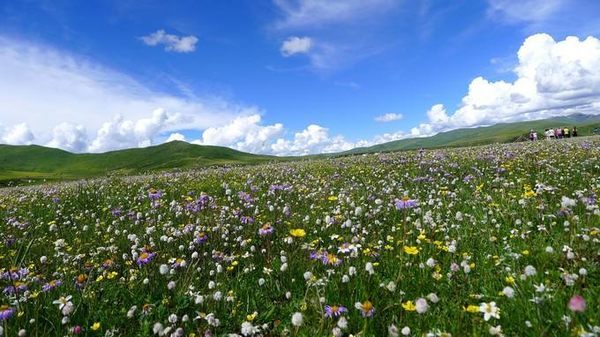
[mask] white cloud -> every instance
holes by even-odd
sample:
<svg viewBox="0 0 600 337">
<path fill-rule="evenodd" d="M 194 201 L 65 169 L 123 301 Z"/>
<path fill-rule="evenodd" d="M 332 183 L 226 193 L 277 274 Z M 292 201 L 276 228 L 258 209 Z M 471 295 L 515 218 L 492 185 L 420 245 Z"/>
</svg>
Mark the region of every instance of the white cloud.
<svg viewBox="0 0 600 337">
<path fill-rule="evenodd" d="M 295 54 L 304 53 L 308 53 L 313 45 L 313 40 L 309 37 L 301 37 L 293 36 L 286 39 L 282 44 L 280 51 L 283 56 L 287 57 Z"/>
<path fill-rule="evenodd" d="M 498 81 L 493 82 L 479 76 L 470 83 L 467 95 L 463 97 L 461 106 L 450 116 L 442 104 L 435 105 L 428 111 L 428 122 L 411 129 L 411 136 L 429 135 L 442 131 L 451 129 L 525 120 L 539 119 L 575 113 L 588 113 L 597 114 L 600 103 L 600 40 L 591 36 L 583 40 L 576 37 L 568 37 L 562 41 L 556 41 L 548 34 L 536 34 L 527 38 L 518 51 L 518 64 L 513 71 L 517 77 L 514 82 Z"/>
<path fill-rule="evenodd" d="M 184 141 L 186 140 L 184 135 L 180 133 L 176 132 L 177 133 L 171 133 L 167 139 L 166 138 L 165 143 L 167 143 L 173 141 Z"/>
<path fill-rule="evenodd" d="M 270 144 L 278 137 L 282 135 L 284 130 L 282 124 L 278 123 L 271 125 L 261 125 L 261 118 L 260 114 L 253 114 L 253 115 L 238 117 L 227 124 L 222 126 L 209 128 L 203 131 L 202 138 L 192 143 L 204 145 L 215 145 L 231 147 L 243 151 L 257 153 L 270 153 Z"/>
<path fill-rule="evenodd" d="M 180 116 L 176 122 L 163 125 L 158 133 L 172 132 L 183 129 L 200 130 L 226 122 L 238 116 L 261 113 L 257 107 L 239 105 L 214 96 L 191 95 L 180 96 L 151 89 L 148 85 L 122 73 L 103 66 L 92 60 L 47 46 L 0 36 L 0 119 L 3 126 L 25 123 L 30 133 L 22 132 L 23 140 L 39 144 L 47 144 L 75 151 L 87 151 L 90 142 L 95 140 L 98 129 L 116 116 L 121 116 L 123 120 L 136 121 L 146 119 L 157 107 Z M 109 149 L 99 144 L 109 144 L 98 140 L 94 150 Z M 70 134 L 63 137 L 56 134 L 65 130 Z M 111 142 L 111 144 L 125 146 L 128 142 Z M 89 143 L 84 147 L 82 143 L 86 138 Z M 7 131 L 1 131 L 0 135 L 4 138 Z M 158 134 L 154 136 L 153 142 L 160 138 Z M 57 125 L 57 131 L 52 130 Z"/>
<path fill-rule="evenodd" d="M 386 114 L 375 117 L 375 121 L 380 122 L 390 122 L 399 120 L 403 118 L 403 115 L 398 113 L 386 113 Z"/>
<path fill-rule="evenodd" d="M 120 116 L 116 117 L 113 121 L 104 123 L 97 133 L 96 137 L 91 143 L 89 147 L 89 151 L 94 152 L 103 152 L 115 149 L 138 147 L 144 147 L 153 145 L 153 139 L 158 135 L 160 131 L 178 122 L 181 116 L 177 114 L 170 114 L 162 109 L 155 110 L 150 118 L 144 118 L 137 120 L 126 120 Z"/>
<path fill-rule="evenodd" d="M 384 13 L 391 8 L 397 5 L 398 1 L 394 0 L 330 0 L 326 1 L 318 0 L 274 0 L 275 5 L 283 13 L 283 19 L 276 24 L 280 28 L 313 28 L 325 25 L 343 23 L 361 18 L 372 18 L 374 14 Z"/>
<path fill-rule="evenodd" d="M 51 141 L 46 144 L 46 146 L 62 149 L 73 152 L 83 152 L 87 150 L 88 144 L 88 136 L 85 128 L 81 125 L 76 125 L 68 123 L 62 123 L 53 128 Z"/>
<path fill-rule="evenodd" d="M 168 34 L 163 30 L 159 30 L 146 36 L 140 38 L 146 45 L 151 46 L 164 45 L 166 51 L 171 51 L 181 53 L 188 53 L 192 52 L 196 50 L 196 43 L 198 42 L 198 38 L 192 35 L 186 36 L 179 36 L 172 34 Z"/>
<path fill-rule="evenodd" d="M 274 4 L 280 13 L 280 17 L 271 27 L 276 33 L 288 36 L 297 32 L 310 33 L 314 38 L 310 44 L 305 40 L 301 46 L 300 40 L 294 41 L 294 50 L 300 50 L 308 55 L 310 62 L 310 69 L 318 71 L 330 71 L 346 67 L 383 51 L 390 45 L 389 38 L 382 30 L 387 18 L 391 18 L 392 9 L 399 7 L 401 1 L 391 0 L 330 0 L 326 1 L 316 0 L 274 0 Z M 281 51 L 284 56 L 295 54 L 286 52 L 282 46 Z"/>
<path fill-rule="evenodd" d="M 5 129 L 1 138 L 4 143 L 12 145 L 28 145 L 32 143 L 34 139 L 34 135 L 33 134 L 26 123 L 19 123 L 9 128 Z"/>
<path fill-rule="evenodd" d="M 283 124 L 277 123 L 267 126 L 261 123 L 262 117 L 258 114 L 239 117 L 227 124 L 219 127 L 209 128 L 204 131 L 201 138 L 191 143 L 203 145 L 216 145 L 229 147 L 248 152 L 281 155 L 302 155 L 318 153 L 336 152 L 351 149 L 355 145 L 341 136 L 331 136 L 328 129 L 319 125 L 311 124 L 304 129 L 295 133 L 293 139 L 287 139 L 283 136 L 285 132 Z"/>
<path fill-rule="evenodd" d="M 565 0 L 521 0 L 517 1 L 513 0 L 488 0 L 488 15 L 497 16 L 509 23 L 516 23 L 520 22 L 531 23 L 540 23 L 559 11 L 565 3 Z"/>
</svg>

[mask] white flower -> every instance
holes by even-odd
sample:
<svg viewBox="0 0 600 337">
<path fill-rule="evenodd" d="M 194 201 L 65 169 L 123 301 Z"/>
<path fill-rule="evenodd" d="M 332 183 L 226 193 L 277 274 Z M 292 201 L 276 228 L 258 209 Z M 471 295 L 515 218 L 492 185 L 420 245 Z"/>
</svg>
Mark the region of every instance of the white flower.
<svg viewBox="0 0 600 337">
<path fill-rule="evenodd" d="M 283 272 L 287 270 L 288 266 L 288 264 L 287 263 L 283 263 L 280 268 L 280 271 Z"/>
<path fill-rule="evenodd" d="M 407 326 L 405 326 L 401 331 L 402 335 L 407 336 L 409 336 L 411 332 L 411 329 Z"/>
<path fill-rule="evenodd" d="M 528 265 L 527 267 L 526 265 L 524 272 L 526 276 L 532 276 L 536 275 L 537 272 L 535 267 Z"/>
<path fill-rule="evenodd" d="M 337 326 L 341 329 L 346 329 L 348 325 L 348 322 L 346 318 L 342 316 L 343 317 L 340 317 L 337 323 Z"/>
<path fill-rule="evenodd" d="M 156 335 L 162 336 L 163 334 L 164 329 L 163 325 L 159 322 L 156 322 L 153 327 L 153 333 Z"/>
<path fill-rule="evenodd" d="M 429 267 L 433 267 L 437 264 L 436 263 L 435 259 L 431 258 L 430 258 L 426 261 L 426 265 Z"/>
<path fill-rule="evenodd" d="M 397 337 L 399 336 L 397 327 L 393 324 L 388 327 L 388 333 L 389 337 Z"/>
<path fill-rule="evenodd" d="M 365 266 L 365 270 L 371 275 L 373 275 L 375 273 L 373 265 L 371 262 L 367 262 Z"/>
<path fill-rule="evenodd" d="M 548 253 L 553 253 L 554 251 L 553 247 L 549 246 L 548 245 L 545 249 L 545 252 Z"/>
<path fill-rule="evenodd" d="M 21 329 L 20 331 L 19 329 L 18 336 L 19 337 L 25 337 L 26 335 L 26 331 L 25 329 Z"/>
<path fill-rule="evenodd" d="M 172 324 L 175 324 L 178 320 L 178 318 L 176 314 L 172 314 L 168 317 L 168 321 Z"/>
<path fill-rule="evenodd" d="M 304 272 L 303 276 L 306 281 L 309 281 L 313 276 L 312 272 L 308 271 Z"/>
<path fill-rule="evenodd" d="M 128 318 L 133 318 L 134 315 L 136 310 L 137 310 L 137 306 L 133 306 L 128 310 L 127 315 Z"/>
<path fill-rule="evenodd" d="M 301 326 L 303 323 L 303 315 L 299 312 L 297 312 L 292 315 L 292 324 L 297 327 Z"/>
<path fill-rule="evenodd" d="M 4 332 L 4 329 L 1 325 L 0 327 L 0 336 L 3 336 Z"/>
<path fill-rule="evenodd" d="M 568 198 L 569 197 L 563 196 L 562 195 L 561 202 L 561 207 L 564 208 L 568 208 L 572 207 L 576 205 L 576 200 Z"/>
<path fill-rule="evenodd" d="M 161 275 L 165 275 L 169 272 L 169 268 L 166 264 L 162 264 L 159 268 L 159 271 Z"/>
<path fill-rule="evenodd" d="M 495 327 L 493 326 L 490 327 L 489 330 L 490 335 L 497 336 L 501 336 L 502 334 L 501 326 L 499 325 Z"/>
<path fill-rule="evenodd" d="M 167 285 L 168 289 L 171 290 L 175 288 L 176 284 L 174 281 L 170 281 Z"/>
<path fill-rule="evenodd" d="M 514 289 L 512 287 L 506 286 L 502 291 L 503 295 L 509 298 L 513 298 L 514 296 Z"/>
<path fill-rule="evenodd" d="M 390 281 L 386 286 L 386 288 L 389 290 L 387 291 L 394 292 L 396 289 L 396 285 L 394 281 Z"/>
<path fill-rule="evenodd" d="M 500 318 L 499 313 L 500 313 L 500 309 L 496 306 L 496 303 L 492 301 L 493 302 L 485 303 L 486 302 L 481 303 L 478 310 L 484 314 L 484 320 L 487 321 L 491 318 L 495 318 L 498 319 Z"/>
<path fill-rule="evenodd" d="M 417 313 L 422 314 L 428 311 L 429 306 L 426 299 L 422 298 L 420 298 L 416 300 L 415 304 Z"/>
<path fill-rule="evenodd" d="M 266 282 L 264 278 L 260 278 L 258 281 L 259 286 L 263 286 L 265 283 Z"/>
<path fill-rule="evenodd" d="M 435 303 L 439 302 L 439 300 L 438 296 L 434 293 L 431 293 L 426 296 L 429 301 L 435 304 Z"/>
<path fill-rule="evenodd" d="M 253 324 L 249 322 L 245 321 L 247 322 L 242 323 L 241 328 L 241 334 L 244 336 L 252 336 L 260 331 L 258 327 L 253 326 Z"/>
<path fill-rule="evenodd" d="M 342 283 L 348 283 L 350 280 L 349 276 L 347 275 L 343 275 L 342 278 Z"/>
</svg>

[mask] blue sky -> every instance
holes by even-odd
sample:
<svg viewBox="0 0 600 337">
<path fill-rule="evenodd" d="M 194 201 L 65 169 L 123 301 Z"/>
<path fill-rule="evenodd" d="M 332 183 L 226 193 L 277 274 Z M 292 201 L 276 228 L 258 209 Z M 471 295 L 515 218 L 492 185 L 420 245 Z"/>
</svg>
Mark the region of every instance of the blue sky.
<svg viewBox="0 0 600 337">
<path fill-rule="evenodd" d="M 0 118 L 0 138 L 3 143 L 48 145 L 78 152 L 99 151 L 161 143 L 168 139 L 181 139 L 200 144 L 224 145 L 252 152 L 280 154 L 299 154 L 335 151 L 397 139 L 428 135 L 451 129 L 580 112 L 594 113 L 600 105 L 599 63 L 600 3 L 592 0 L 507 1 L 293 0 L 221 1 L 4 1 L 0 1 Z"/>
</svg>

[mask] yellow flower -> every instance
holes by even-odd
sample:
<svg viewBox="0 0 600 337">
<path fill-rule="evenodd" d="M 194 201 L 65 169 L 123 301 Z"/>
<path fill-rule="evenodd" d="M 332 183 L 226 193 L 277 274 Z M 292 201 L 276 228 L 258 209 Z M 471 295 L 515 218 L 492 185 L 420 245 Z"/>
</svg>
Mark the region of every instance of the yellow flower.
<svg viewBox="0 0 600 337">
<path fill-rule="evenodd" d="M 101 326 L 102 325 L 98 322 L 95 322 L 91 327 L 92 330 L 95 331 L 99 330 Z"/>
<path fill-rule="evenodd" d="M 305 230 L 303 229 L 293 229 L 291 230 L 290 231 L 290 235 L 294 236 L 292 237 L 296 237 L 300 238 L 305 236 L 306 234 Z"/>
<path fill-rule="evenodd" d="M 329 196 L 328 199 L 330 201 L 336 201 L 338 198 L 337 197 L 332 195 L 333 196 Z"/>
<path fill-rule="evenodd" d="M 478 313 L 479 311 L 479 306 L 475 305 L 468 305 L 464 310 L 470 313 Z"/>
<path fill-rule="evenodd" d="M 419 249 L 417 247 L 413 246 L 405 246 L 403 249 L 405 253 L 409 254 L 410 255 L 417 255 L 419 253 Z"/>
<path fill-rule="evenodd" d="M 515 280 L 513 276 L 507 276 L 505 279 L 506 282 L 510 284 L 514 284 L 515 282 Z"/>
<path fill-rule="evenodd" d="M 107 276 L 108 279 L 114 279 L 117 275 L 118 277 L 118 272 L 112 271 L 114 272 L 110 272 Z"/>
<path fill-rule="evenodd" d="M 414 303 L 410 300 L 403 303 L 402 302 L 402 307 L 407 311 L 416 311 L 416 307 Z"/>
<path fill-rule="evenodd" d="M 256 311 L 252 314 L 247 315 L 246 319 L 251 322 L 252 321 L 258 316 L 258 311 L 257 313 Z"/>
</svg>

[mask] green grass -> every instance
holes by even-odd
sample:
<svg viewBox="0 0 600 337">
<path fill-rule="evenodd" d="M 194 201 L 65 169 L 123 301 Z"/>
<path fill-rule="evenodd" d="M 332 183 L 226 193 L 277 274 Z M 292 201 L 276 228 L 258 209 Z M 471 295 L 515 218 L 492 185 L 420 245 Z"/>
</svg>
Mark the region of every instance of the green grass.
<svg viewBox="0 0 600 337">
<path fill-rule="evenodd" d="M 28 337 L 52 337 L 73 336 L 73 328 L 81 329 L 81 336 L 154 337 L 153 326 L 167 337 L 180 328 L 183 337 L 252 335 L 241 326 L 261 329 L 254 336 L 275 336 L 388 336 L 389 327 L 409 328 L 412 336 L 490 336 L 489 329 L 501 327 L 503 336 L 593 336 L 600 328 L 600 210 L 596 199 L 600 192 L 600 136 L 568 141 L 533 142 L 467 148 L 402 152 L 253 165 L 196 169 L 183 172 L 8 189 L 0 192 L 0 333 L 15 337 L 23 329 Z M 325 305 L 346 307 L 339 317 L 325 317 Z M 366 318 L 355 305 L 370 301 L 376 310 Z M 493 302 L 500 312 L 487 318 L 479 307 Z M 72 310 L 62 311 L 56 301 L 69 295 Z M 586 302 L 585 308 L 570 308 L 568 303 L 579 296 Z M 417 201 L 406 209 L 396 206 L 401 197 Z M 303 315 L 303 325 L 292 324 L 294 312 Z M 414 310 L 416 301 L 428 304 L 421 313 Z M 143 253 L 155 254 L 152 259 L 141 261 Z"/>
</svg>

